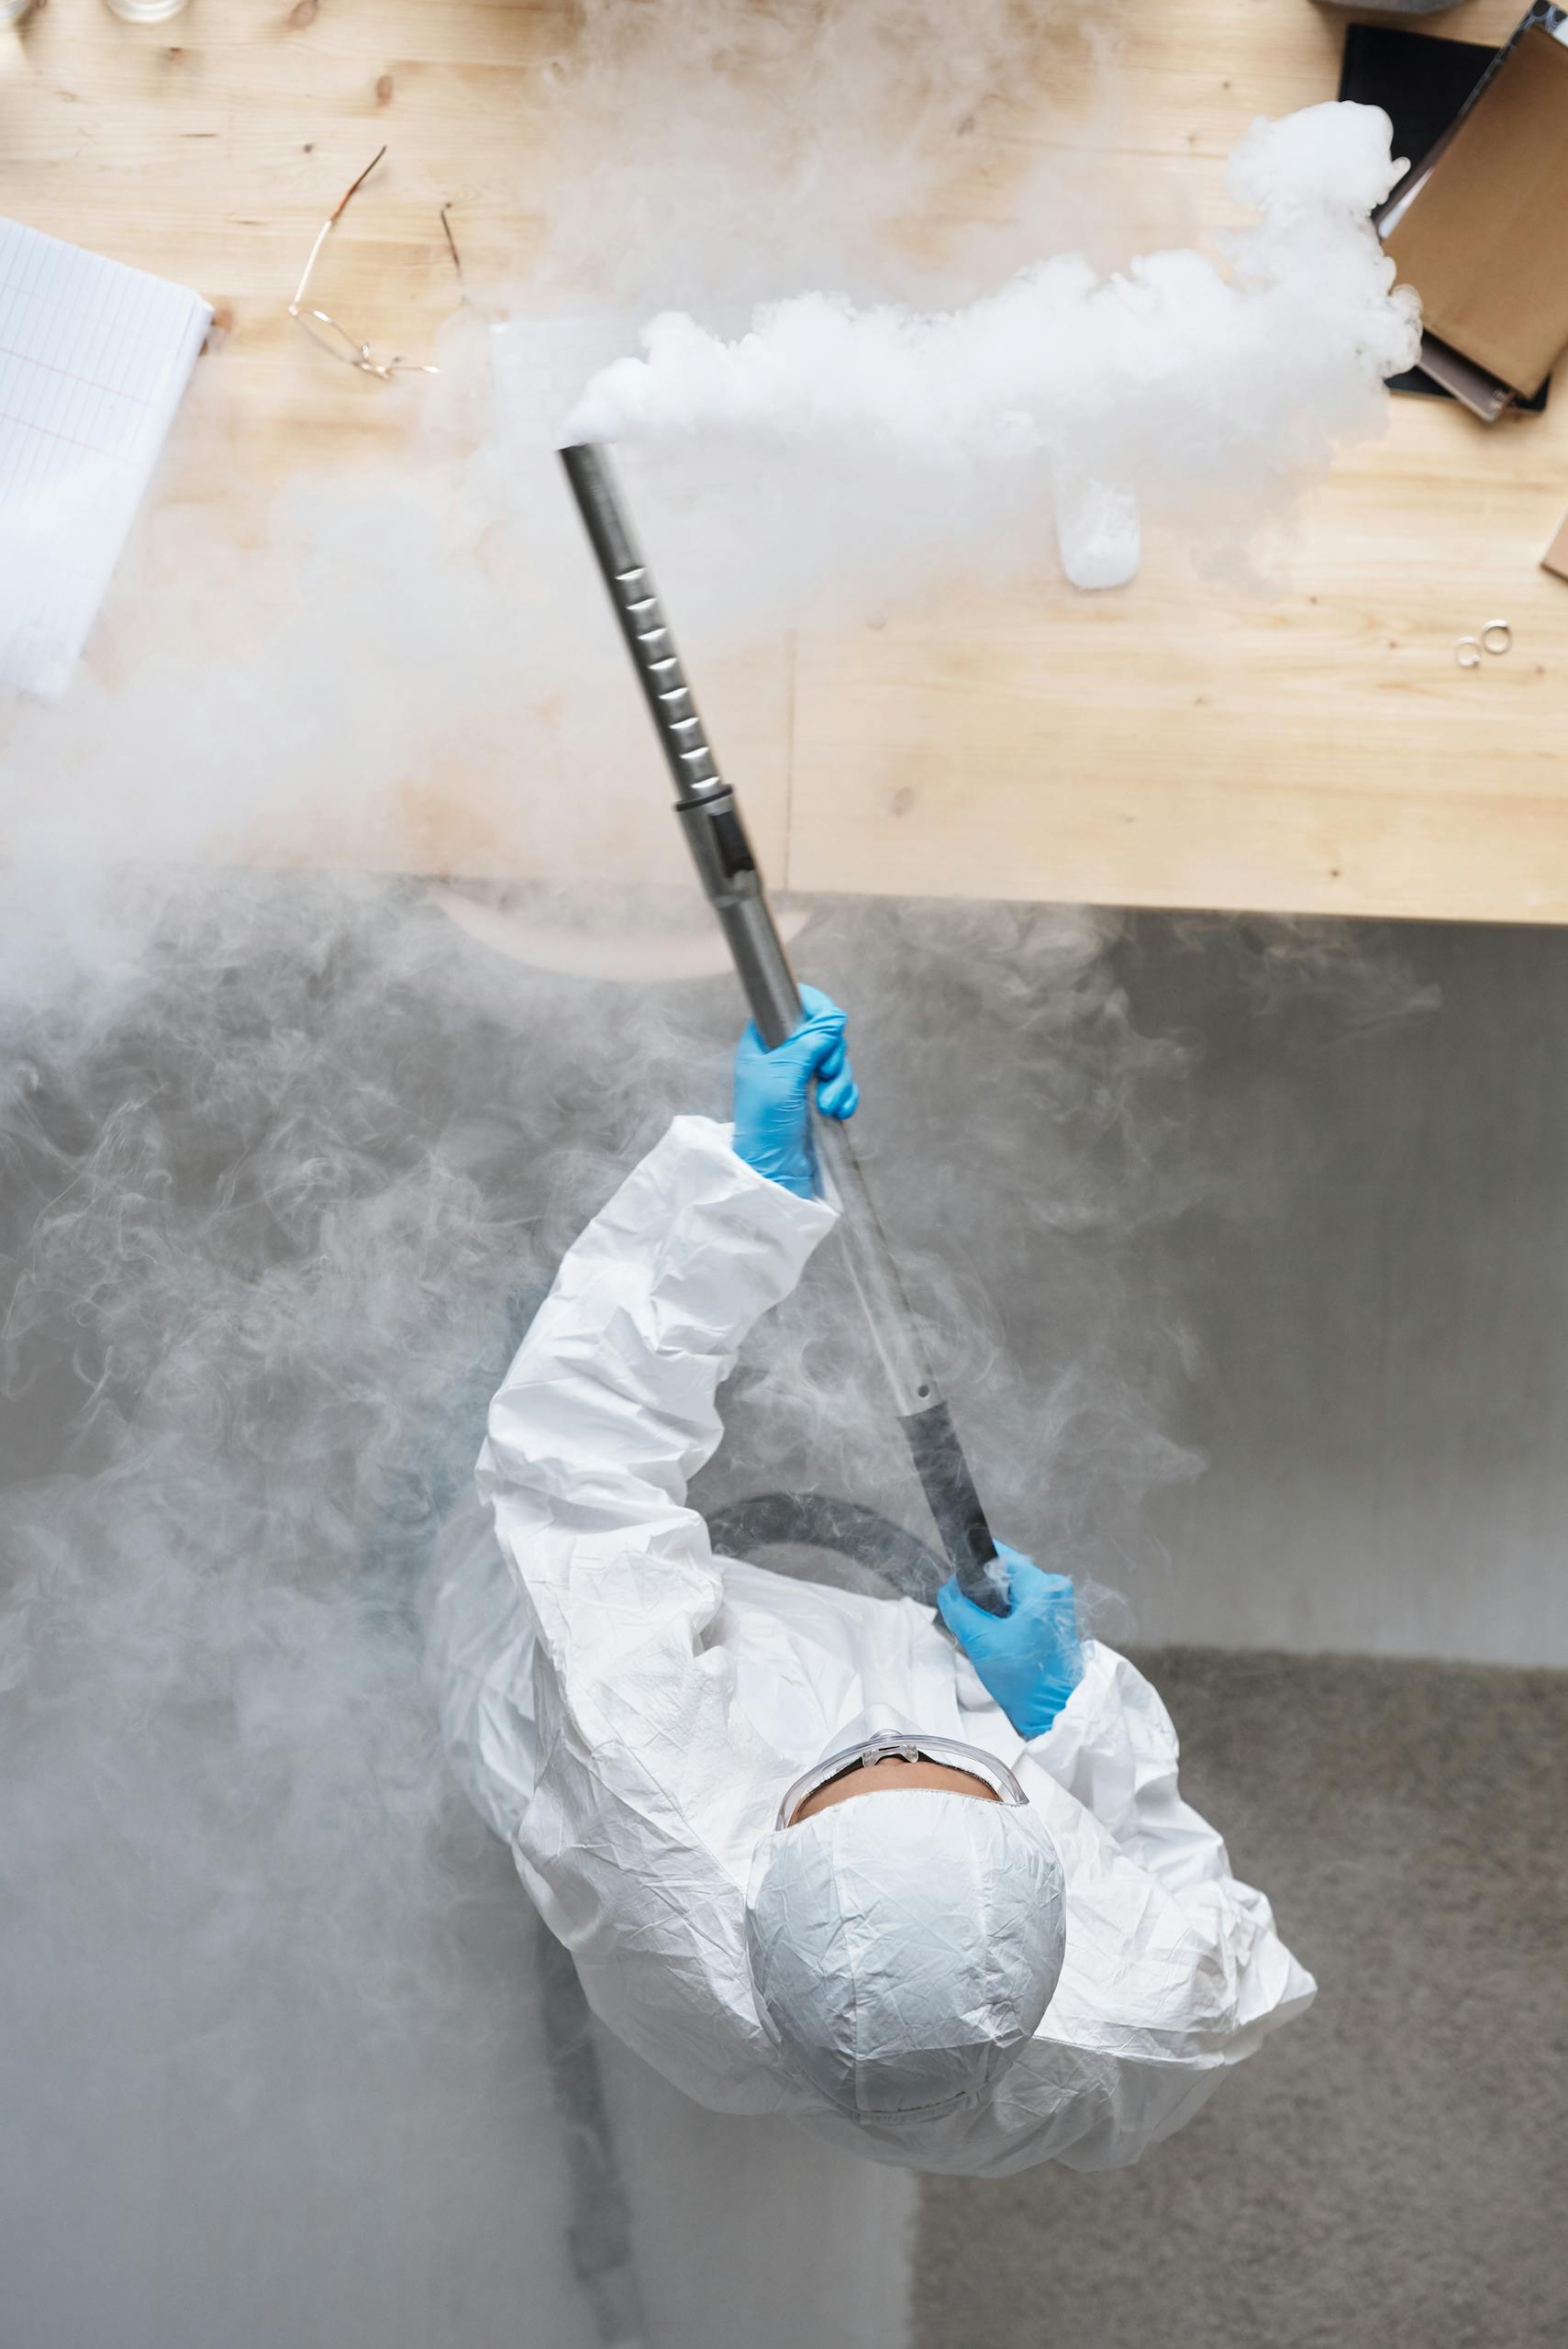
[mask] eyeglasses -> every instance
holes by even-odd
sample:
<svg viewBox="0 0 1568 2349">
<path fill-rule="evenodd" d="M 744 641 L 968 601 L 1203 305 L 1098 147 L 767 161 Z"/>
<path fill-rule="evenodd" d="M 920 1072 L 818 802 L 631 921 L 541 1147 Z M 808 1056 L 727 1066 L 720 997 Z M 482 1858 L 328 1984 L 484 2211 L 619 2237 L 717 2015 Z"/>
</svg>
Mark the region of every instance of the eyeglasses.
<svg viewBox="0 0 1568 2349">
<path fill-rule="evenodd" d="M 306 291 L 320 253 L 332 230 L 351 200 L 386 154 L 385 144 L 345 192 L 317 234 L 294 296 L 288 306 L 288 313 L 317 346 L 350 366 L 387 382 L 397 372 L 439 373 L 433 364 L 407 361 L 400 355 L 380 360 L 369 344 L 352 336 L 323 309 L 304 306 Z M 463 272 L 444 206 L 439 214 L 444 236 L 462 285 Z"/>
<path fill-rule="evenodd" d="M 1027 1807 L 1029 1797 L 1012 1771 L 985 1750 L 940 1736 L 882 1734 L 828 1756 L 797 1779 L 788 1789 L 779 1808 L 775 1826 L 778 1831 L 790 1825 L 804 1804 L 817 1792 L 859 1767 L 873 1767 L 883 1760 L 925 1761 L 962 1772 L 982 1780 L 1006 1807 Z"/>
</svg>

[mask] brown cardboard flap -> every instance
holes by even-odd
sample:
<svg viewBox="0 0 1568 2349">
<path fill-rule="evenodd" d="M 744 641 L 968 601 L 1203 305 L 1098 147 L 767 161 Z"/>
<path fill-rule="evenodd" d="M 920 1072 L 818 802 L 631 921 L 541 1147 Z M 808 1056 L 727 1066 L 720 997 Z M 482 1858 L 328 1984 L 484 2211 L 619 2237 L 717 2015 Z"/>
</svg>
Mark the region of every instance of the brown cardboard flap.
<svg viewBox="0 0 1568 2349">
<path fill-rule="evenodd" d="M 1562 578 L 1568 579 L 1568 513 L 1565 513 L 1540 560 L 1541 567 Z"/>
<path fill-rule="evenodd" d="M 1424 324 L 1432 333 L 1528 397 L 1537 392 L 1568 338 L 1568 50 L 1540 28 L 1521 37 L 1435 161 L 1428 178 L 1384 239 L 1403 279 L 1413 284 L 1421 296 Z"/>
</svg>

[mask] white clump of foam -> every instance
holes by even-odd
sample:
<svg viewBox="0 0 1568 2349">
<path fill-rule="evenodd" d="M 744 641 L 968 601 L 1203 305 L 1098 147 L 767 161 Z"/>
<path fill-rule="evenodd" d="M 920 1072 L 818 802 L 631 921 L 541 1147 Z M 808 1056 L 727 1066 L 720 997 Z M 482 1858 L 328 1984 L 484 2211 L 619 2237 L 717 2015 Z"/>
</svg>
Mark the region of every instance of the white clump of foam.
<svg viewBox="0 0 1568 2349">
<path fill-rule="evenodd" d="M 1141 529 L 1137 502 L 1130 493 L 1099 481 L 1059 474 L 1055 486 L 1055 512 L 1058 547 L 1064 573 L 1072 585 L 1085 591 L 1123 586 L 1136 575 L 1141 558 Z"/>
<path fill-rule="evenodd" d="M 571 438 L 665 442 L 718 434 L 751 443 L 788 463 L 808 451 L 814 462 L 926 475 L 949 533 L 962 538 L 1006 480 L 1035 476 L 1055 518 L 1063 567 L 1076 585 L 1121 584 L 1139 565 L 1141 515 L 1177 518 L 1193 536 L 1240 529 L 1327 463 L 1336 440 L 1378 429 L 1384 378 L 1413 362 L 1419 332 L 1415 293 L 1399 287 L 1368 217 L 1404 169 L 1391 159 L 1389 119 L 1378 109 L 1330 103 L 1252 126 L 1229 160 L 1229 193 L 1258 215 L 1252 227 L 1217 239 L 1227 267 L 1195 249 L 1154 252 L 1104 278 L 1077 254 L 1043 261 L 963 308 L 934 313 L 809 292 L 757 308 L 751 331 L 729 341 L 683 312 L 656 317 L 643 332 L 644 357 L 618 359 L 594 376 L 570 419 Z"/>
</svg>

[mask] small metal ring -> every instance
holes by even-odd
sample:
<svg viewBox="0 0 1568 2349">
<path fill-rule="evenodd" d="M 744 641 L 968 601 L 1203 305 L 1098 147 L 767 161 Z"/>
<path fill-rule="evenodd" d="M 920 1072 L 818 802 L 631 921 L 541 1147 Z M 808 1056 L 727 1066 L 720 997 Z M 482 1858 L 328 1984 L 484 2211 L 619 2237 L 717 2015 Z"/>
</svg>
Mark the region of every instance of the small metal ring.
<svg viewBox="0 0 1568 2349">
<path fill-rule="evenodd" d="M 1479 667 L 1482 656 L 1480 640 L 1473 635 L 1457 640 L 1453 649 L 1453 656 L 1457 665 L 1463 669 L 1473 669 Z"/>
<path fill-rule="evenodd" d="M 1507 652 L 1513 643 L 1511 626 L 1504 619 L 1495 619 L 1485 624 L 1480 633 L 1480 641 L 1486 653 L 1499 656 Z"/>
</svg>

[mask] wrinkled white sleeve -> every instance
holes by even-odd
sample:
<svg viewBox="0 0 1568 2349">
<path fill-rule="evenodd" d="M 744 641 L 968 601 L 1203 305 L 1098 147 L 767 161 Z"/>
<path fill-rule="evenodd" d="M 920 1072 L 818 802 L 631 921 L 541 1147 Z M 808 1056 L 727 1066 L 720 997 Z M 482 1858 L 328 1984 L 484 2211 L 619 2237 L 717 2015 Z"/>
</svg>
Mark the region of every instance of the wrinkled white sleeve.
<svg viewBox="0 0 1568 2349">
<path fill-rule="evenodd" d="M 1029 1754 L 1112 1833 L 1120 1849 L 1175 1895 L 1205 1885 L 1231 1882 L 1225 1844 L 1217 1831 L 1181 1797 L 1178 1785 L 1179 1746 L 1173 1724 L 1159 1693 L 1128 1659 L 1101 1642 L 1085 1643 L 1084 1675 L 1050 1731 L 1025 1748 Z"/>
<path fill-rule="evenodd" d="M 721 1439 L 716 1397 L 755 1319 L 791 1291 L 835 1215 L 823 1202 L 803 1200 L 759 1174 L 733 1153 L 727 1127 L 683 1117 L 625 1182 L 568 1253 L 492 1405 L 477 1479 L 552 1664 L 568 1684 L 627 1675 L 646 1681 L 650 1637 L 660 1657 L 695 1671 L 700 1638 L 719 1602 L 721 1586 L 702 1518 L 684 1504 L 688 1483 Z"/>
<path fill-rule="evenodd" d="M 731 2109 L 755 2109 L 771 2092 L 747 2074 L 772 2068 L 756 2025 L 743 1949 L 743 1895 L 718 1855 L 735 1846 L 736 1814 L 772 1783 L 734 1698 L 733 1666 L 721 1643 L 705 1643 L 723 1599 L 704 1520 L 684 1504 L 687 1485 L 721 1437 L 715 1397 L 754 1320 L 792 1288 L 835 1213 L 769 1182 L 734 1155 L 727 1127 L 684 1117 L 634 1171 L 571 1250 L 493 1402 L 477 1477 L 533 1625 L 538 1780 L 514 1842 L 520 1872 L 551 1928 L 574 1954 L 589 1998 L 611 2026 L 693 2096 Z"/>
<path fill-rule="evenodd" d="M 1026 1747 L 1027 1759 L 1061 1790 L 1050 1816 L 1067 1865 L 1068 1963 L 1039 2038 L 1086 2055 L 1101 2087 L 1083 2102 L 1081 2129 L 1057 2156 L 1074 2167 L 1122 2165 L 1180 2125 L 1206 2099 L 1224 2069 L 1251 2054 L 1269 2032 L 1309 2005 L 1316 1985 L 1280 1939 L 1267 1898 L 1233 1876 L 1221 1835 L 1180 1795 L 1176 1731 L 1158 1693 L 1128 1660 L 1099 1642 L 1086 1646 L 1084 1675 L 1050 1731 Z"/>
</svg>

